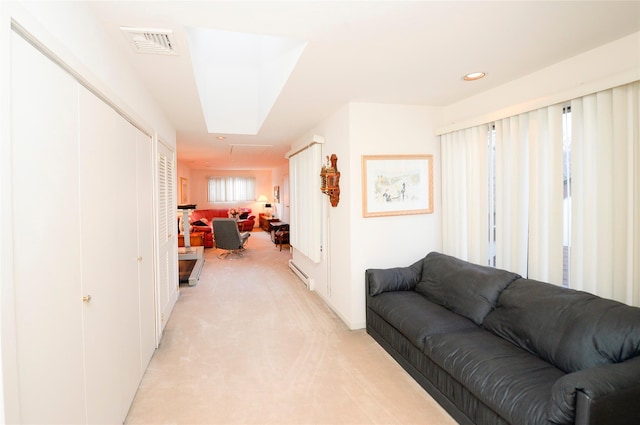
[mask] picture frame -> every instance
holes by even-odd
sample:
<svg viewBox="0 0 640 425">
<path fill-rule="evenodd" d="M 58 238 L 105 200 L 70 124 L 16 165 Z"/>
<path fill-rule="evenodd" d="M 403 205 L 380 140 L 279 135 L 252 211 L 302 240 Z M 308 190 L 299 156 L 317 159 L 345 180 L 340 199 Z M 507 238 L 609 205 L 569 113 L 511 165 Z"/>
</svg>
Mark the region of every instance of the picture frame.
<svg viewBox="0 0 640 425">
<path fill-rule="evenodd" d="M 362 187 L 363 217 L 373 217 L 418 214 L 429 214 L 434 212 L 433 199 L 433 155 L 364 155 L 362 159 Z"/>
<path fill-rule="evenodd" d="M 278 185 L 274 186 L 274 201 L 275 203 L 279 203 L 280 201 L 280 189 Z"/>
<path fill-rule="evenodd" d="M 188 179 L 183 177 L 180 177 L 179 196 L 179 204 L 184 204 L 188 203 Z"/>
</svg>

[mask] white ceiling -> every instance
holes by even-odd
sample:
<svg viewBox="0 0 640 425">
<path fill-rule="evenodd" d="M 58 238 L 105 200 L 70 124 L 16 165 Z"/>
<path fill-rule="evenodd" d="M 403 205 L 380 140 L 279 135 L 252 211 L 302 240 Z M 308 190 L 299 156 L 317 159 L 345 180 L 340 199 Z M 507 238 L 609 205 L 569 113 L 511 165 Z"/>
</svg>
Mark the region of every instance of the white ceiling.
<svg viewBox="0 0 640 425">
<path fill-rule="evenodd" d="M 89 2 L 113 42 L 121 45 L 124 53 L 177 130 L 178 158 L 194 168 L 268 168 L 281 161 L 292 143 L 348 101 L 445 106 L 640 30 L 640 2 L 550 1 L 515 2 L 396 1 L 119 1 Z M 186 27 L 285 37 L 308 44 L 255 135 L 208 134 L 187 40 Z M 121 26 L 171 29 L 178 45 L 178 56 L 136 54 L 120 30 Z M 487 71 L 487 77 L 474 83 L 461 81 L 462 75 L 474 71 Z"/>
</svg>

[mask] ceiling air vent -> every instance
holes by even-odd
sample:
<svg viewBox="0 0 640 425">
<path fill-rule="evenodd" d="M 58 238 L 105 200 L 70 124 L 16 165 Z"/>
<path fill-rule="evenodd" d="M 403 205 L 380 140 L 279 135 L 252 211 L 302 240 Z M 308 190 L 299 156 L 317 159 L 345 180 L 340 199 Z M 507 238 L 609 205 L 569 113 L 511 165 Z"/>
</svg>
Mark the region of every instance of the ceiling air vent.
<svg viewBox="0 0 640 425">
<path fill-rule="evenodd" d="M 172 37 L 173 30 L 140 28 L 125 27 L 121 27 L 121 29 L 134 49 L 137 53 L 146 54 L 177 55 L 176 45 Z"/>
</svg>

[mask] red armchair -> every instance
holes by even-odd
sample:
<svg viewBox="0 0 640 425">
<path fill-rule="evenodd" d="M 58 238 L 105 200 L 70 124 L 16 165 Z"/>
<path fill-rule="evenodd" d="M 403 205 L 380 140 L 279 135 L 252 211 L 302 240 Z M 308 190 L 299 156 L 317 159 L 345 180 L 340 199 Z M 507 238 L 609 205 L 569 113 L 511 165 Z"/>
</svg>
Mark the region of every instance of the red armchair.
<svg viewBox="0 0 640 425">
<path fill-rule="evenodd" d="M 217 217 L 224 218 L 228 218 L 228 208 L 223 209 L 208 209 L 194 210 L 191 215 L 191 223 L 195 223 L 197 221 L 202 221 L 208 223 L 205 225 L 192 225 L 193 231 L 196 232 L 204 232 L 204 245 L 206 248 L 210 248 L 214 246 L 214 242 L 212 228 L 212 220 Z M 241 212 L 241 217 L 245 214 L 247 214 L 246 218 L 238 218 L 238 225 L 239 231 L 243 232 L 252 230 L 255 224 L 255 216 L 251 214 L 252 210 L 248 208 L 238 208 Z"/>
<path fill-rule="evenodd" d="M 245 219 L 238 219 L 238 227 L 240 232 L 245 232 L 252 231 L 253 228 L 255 224 L 255 216 L 251 215 L 250 215 Z"/>
</svg>

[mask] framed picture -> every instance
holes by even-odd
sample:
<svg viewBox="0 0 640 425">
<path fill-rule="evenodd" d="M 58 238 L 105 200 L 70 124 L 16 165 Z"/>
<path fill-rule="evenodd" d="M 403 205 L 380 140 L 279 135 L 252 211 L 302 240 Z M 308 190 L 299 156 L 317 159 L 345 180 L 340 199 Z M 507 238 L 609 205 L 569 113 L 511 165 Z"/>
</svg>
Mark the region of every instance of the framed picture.
<svg viewBox="0 0 640 425">
<path fill-rule="evenodd" d="M 183 177 L 180 177 L 179 198 L 179 204 L 184 204 L 188 203 L 188 179 Z"/>
<path fill-rule="evenodd" d="M 280 201 L 280 190 L 279 186 L 274 186 L 274 201 L 275 203 L 279 203 Z"/>
<path fill-rule="evenodd" d="M 433 155 L 377 155 L 375 156 L 362 156 L 363 208 L 363 217 L 371 217 L 395 215 L 422 214 L 433 213 Z"/>
</svg>

